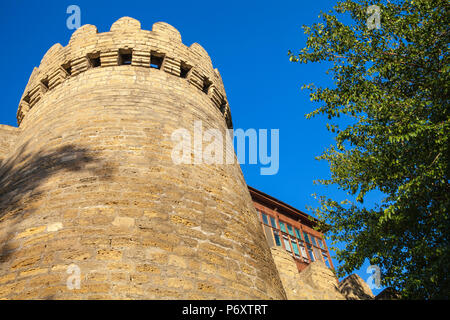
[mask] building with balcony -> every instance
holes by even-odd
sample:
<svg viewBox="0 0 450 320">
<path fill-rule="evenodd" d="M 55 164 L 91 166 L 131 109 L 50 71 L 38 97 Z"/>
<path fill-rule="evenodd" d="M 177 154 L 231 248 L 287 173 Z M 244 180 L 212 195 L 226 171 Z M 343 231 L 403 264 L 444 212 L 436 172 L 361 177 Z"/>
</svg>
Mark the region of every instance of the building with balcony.
<svg viewBox="0 0 450 320">
<path fill-rule="evenodd" d="M 294 259 L 297 265 L 298 270 L 302 271 L 312 262 L 318 261 L 322 262 L 329 268 L 333 269 L 332 261 L 325 241 L 323 236 L 323 232 L 316 230 L 318 226 L 318 220 L 307 214 L 275 198 L 249 186 L 249 190 L 268 243 L 270 247 L 279 247 L 287 251 Z"/>
</svg>

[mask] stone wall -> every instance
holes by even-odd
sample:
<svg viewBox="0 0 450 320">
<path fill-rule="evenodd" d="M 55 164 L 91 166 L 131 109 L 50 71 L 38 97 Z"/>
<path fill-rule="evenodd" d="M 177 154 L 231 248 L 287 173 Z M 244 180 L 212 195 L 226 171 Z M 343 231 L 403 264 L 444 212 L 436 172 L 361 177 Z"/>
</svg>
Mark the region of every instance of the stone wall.
<svg viewBox="0 0 450 320">
<path fill-rule="evenodd" d="M 272 247 L 271 251 L 287 296 L 291 300 L 321 300 L 325 299 L 330 300 L 345 300 L 344 296 L 340 292 L 338 286 L 338 281 L 331 270 L 322 263 L 318 262 L 313 262 L 301 272 L 298 271 L 295 261 L 284 249 L 277 247 Z"/>
<path fill-rule="evenodd" d="M 369 300 L 375 298 L 370 288 L 367 283 L 356 274 L 352 274 L 347 277 L 339 283 L 339 289 L 348 300 Z"/>
<path fill-rule="evenodd" d="M 283 249 L 278 247 L 272 247 L 271 251 L 287 296 L 288 300 L 366 300 L 375 298 L 367 284 L 356 274 L 351 275 L 345 279 L 340 284 L 332 270 L 327 267 L 324 263 L 317 261 L 310 264 L 303 270 L 299 273 L 293 257 Z"/>
<path fill-rule="evenodd" d="M 1 125 L 0 123 L 0 165 L 2 161 L 2 160 L 8 157 L 8 154 L 13 151 L 13 150 L 15 146 L 15 142 L 19 133 L 19 128 L 6 125 Z"/>
<path fill-rule="evenodd" d="M 175 164 L 171 156 L 174 145 L 170 135 L 177 129 L 184 128 L 193 136 L 194 121 L 202 120 L 204 130 L 216 128 L 225 133 L 231 126 L 231 116 L 219 72 L 213 68 L 209 56 L 199 44 L 185 46 L 178 31 L 166 23 L 155 23 L 152 31 L 141 30 L 139 21 L 129 18 L 122 18 L 113 24 L 110 32 L 98 33 L 94 26 L 86 25 L 77 30 L 66 47 L 57 44 L 46 53 L 39 67 L 34 70 L 20 102 L 17 115 L 20 126 L 14 149 L 8 156 L 14 165 L 0 168 L 0 298 L 15 299 L 282 299 L 286 297 L 272 257 L 261 228 L 239 165 Z M 68 277 L 75 274 L 80 271 L 80 289 L 67 287 Z M 121 53 L 132 54 L 132 65 L 119 65 Z M 163 61 L 159 68 L 149 68 L 153 56 Z"/>
<path fill-rule="evenodd" d="M 304 289 L 300 285 L 300 275 L 298 271 L 297 267 L 294 261 L 290 255 L 284 250 L 278 247 L 272 247 L 271 252 L 278 270 L 280 278 L 282 282 L 286 295 L 289 300 L 294 300 L 305 299 Z"/>
</svg>

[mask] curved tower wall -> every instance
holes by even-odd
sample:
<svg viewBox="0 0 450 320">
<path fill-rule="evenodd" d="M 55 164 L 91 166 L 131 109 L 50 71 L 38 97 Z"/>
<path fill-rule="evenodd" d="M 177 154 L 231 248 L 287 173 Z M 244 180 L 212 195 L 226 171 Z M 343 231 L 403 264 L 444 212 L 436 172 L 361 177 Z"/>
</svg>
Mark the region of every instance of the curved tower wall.
<svg viewBox="0 0 450 320">
<path fill-rule="evenodd" d="M 98 33 L 95 26 L 86 25 L 77 30 L 66 47 L 56 44 L 46 53 L 39 67 L 34 69 L 21 100 L 17 114 L 20 130 L 0 169 L 0 298 L 51 299 L 81 298 L 186 299 L 284 299 L 285 295 L 280 279 L 260 226 L 239 164 L 174 164 L 171 155 L 174 144 L 170 136 L 177 128 L 186 128 L 193 135 L 194 121 L 202 120 L 204 131 L 216 127 L 222 132 L 231 127 L 231 116 L 221 78 L 204 49 L 196 43 L 188 47 L 182 44 L 179 32 L 167 23 L 155 23 L 151 31 L 141 30 L 139 21 L 123 17 L 113 24 L 110 32 Z M 131 65 L 119 65 L 128 53 L 132 55 Z M 161 63 L 160 69 L 150 68 L 151 63 Z M 76 278 L 79 270 L 80 285 L 78 289 Z"/>
</svg>

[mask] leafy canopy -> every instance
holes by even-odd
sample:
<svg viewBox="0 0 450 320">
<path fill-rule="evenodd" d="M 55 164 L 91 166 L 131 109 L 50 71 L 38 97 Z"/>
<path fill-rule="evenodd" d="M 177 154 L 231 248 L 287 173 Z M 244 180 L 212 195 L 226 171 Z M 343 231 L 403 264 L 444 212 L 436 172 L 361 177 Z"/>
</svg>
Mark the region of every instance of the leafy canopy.
<svg viewBox="0 0 450 320">
<path fill-rule="evenodd" d="M 348 243 L 344 249 L 334 248 L 339 264 L 338 275 L 342 276 L 360 268 L 366 259 L 381 268 L 381 284 L 398 289 L 404 298 L 449 298 L 450 290 L 448 271 L 450 260 L 449 229 L 450 186 L 449 181 L 449 86 L 450 82 L 448 49 L 449 39 L 449 3 L 444 0 L 394 1 L 347 1 L 339 1 L 331 12 L 320 14 L 321 22 L 303 27 L 307 38 L 306 46 L 298 53 L 288 52 L 290 60 L 297 63 L 328 62 L 334 85 L 331 87 L 316 87 L 312 83 L 302 87 L 310 90 L 311 101 L 320 102 L 320 107 L 308 114 L 307 118 L 324 114 L 329 120 L 325 127 L 335 134 L 335 143 L 317 158 L 329 162 L 331 179 L 318 181 L 324 185 L 334 184 L 349 193 L 351 200 L 341 200 L 320 196 L 320 207 L 314 209 L 317 215 L 331 227 L 331 239 L 334 244 L 342 241 Z M 371 4 L 380 7 L 381 28 L 368 30 L 367 19 L 371 16 L 366 11 Z M 371 208 L 363 203 L 369 192 L 375 190 L 380 191 L 384 196 L 383 200 Z M 350 23 L 341 22 L 346 15 Z"/>
</svg>

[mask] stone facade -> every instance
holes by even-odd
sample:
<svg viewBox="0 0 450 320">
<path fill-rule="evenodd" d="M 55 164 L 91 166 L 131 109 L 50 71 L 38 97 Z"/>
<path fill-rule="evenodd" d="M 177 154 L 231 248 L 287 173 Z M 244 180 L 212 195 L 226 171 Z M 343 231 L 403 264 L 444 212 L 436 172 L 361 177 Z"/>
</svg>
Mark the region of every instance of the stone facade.
<svg viewBox="0 0 450 320">
<path fill-rule="evenodd" d="M 370 300 L 375 298 L 370 288 L 367 283 L 362 280 L 358 275 L 352 274 L 347 277 L 339 283 L 339 289 L 346 298 L 348 300 Z"/>
<path fill-rule="evenodd" d="M 338 281 L 331 270 L 322 263 L 320 262 L 314 262 L 308 265 L 303 271 L 299 272 L 296 264 L 294 260 L 284 249 L 277 247 L 271 247 L 272 253 L 276 265 L 288 299 L 297 300 L 345 300 L 345 297 L 341 293 L 338 286 Z"/>
<path fill-rule="evenodd" d="M 7 156 L 14 147 L 15 145 L 15 141 L 19 135 L 20 129 L 18 128 L 0 124 L 0 165 L 2 161 Z"/>
<path fill-rule="evenodd" d="M 370 300 L 375 298 L 368 285 L 356 274 L 352 274 L 340 282 L 331 269 L 325 266 L 323 262 L 318 261 L 310 263 L 306 268 L 299 272 L 296 264 L 293 258 L 283 249 L 279 247 L 272 247 L 271 251 L 287 296 L 288 300 Z"/>
<path fill-rule="evenodd" d="M 202 120 L 204 130 L 217 128 L 224 132 L 232 126 L 230 112 L 221 78 L 204 49 L 197 43 L 185 47 L 178 31 L 166 23 L 155 23 L 151 31 L 141 30 L 139 21 L 126 17 L 114 23 L 109 32 L 98 33 L 95 26 L 86 25 L 75 31 L 66 47 L 56 44 L 45 54 L 39 67 L 34 69 L 22 97 L 17 114 L 19 128 L 0 127 L 0 157 L 2 164 L 0 171 L 0 298 L 15 299 L 286 299 L 285 293 L 268 246 L 256 217 L 256 213 L 239 165 L 197 165 L 175 164 L 170 156 L 174 145 L 170 135 L 178 128 L 184 128 L 192 133 L 194 120 Z M 72 264 L 80 271 L 80 288 L 69 289 L 67 281 Z"/>
</svg>

